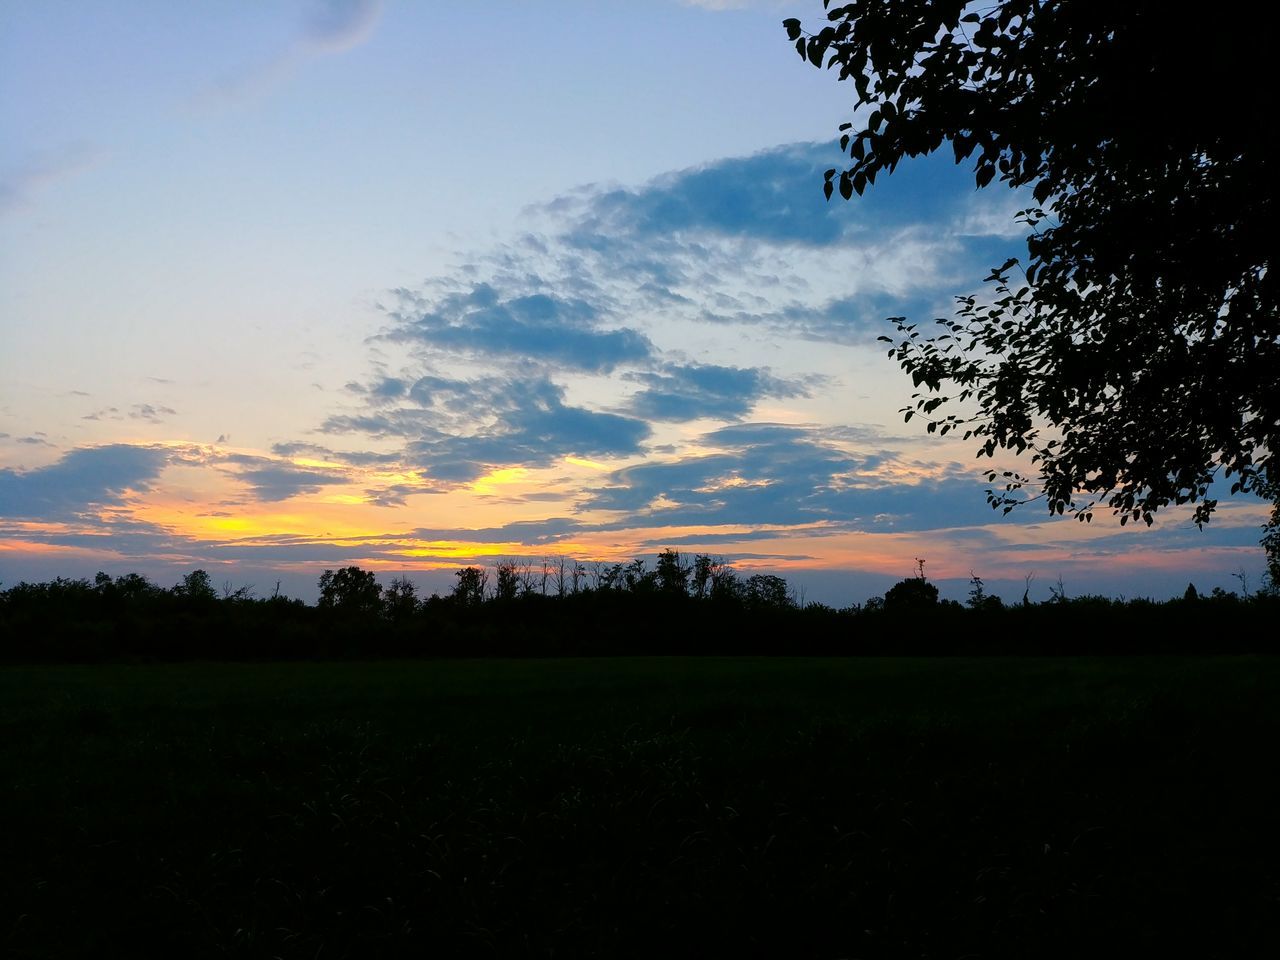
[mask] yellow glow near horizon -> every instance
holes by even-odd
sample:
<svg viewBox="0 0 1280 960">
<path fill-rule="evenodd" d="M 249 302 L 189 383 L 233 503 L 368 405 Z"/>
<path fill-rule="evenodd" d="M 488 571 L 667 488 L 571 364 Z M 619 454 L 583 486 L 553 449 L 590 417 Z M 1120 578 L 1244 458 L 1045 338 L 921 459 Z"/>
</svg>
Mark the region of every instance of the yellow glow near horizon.
<svg viewBox="0 0 1280 960">
<path fill-rule="evenodd" d="M 305 468 L 330 470 L 336 472 L 346 474 L 351 469 L 348 465 L 332 461 L 328 461 L 320 459 L 300 457 L 298 458 L 293 458 L 289 461 L 292 465 Z"/>
<path fill-rule="evenodd" d="M 571 465 L 587 467 L 599 471 L 606 471 L 611 468 L 604 464 L 589 459 L 573 456 L 565 456 L 564 462 Z"/>
<path fill-rule="evenodd" d="M 475 480 L 471 485 L 470 490 L 477 493 L 490 493 L 494 487 L 511 485 L 521 482 L 529 473 L 529 469 L 522 467 L 496 468 L 489 473 Z"/>
<path fill-rule="evenodd" d="M 597 472 L 617 468 L 582 457 L 564 457 L 549 467 L 500 467 L 463 486 L 440 484 L 411 469 L 339 466 L 317 458 L 282 459 L 260 451 L 251 455 L 283 465 L 327 470 L 336 481 L 282 500 L 256 500 L 256 489 L 217 456 L 201 457 L 205 447 L 175 443 L 167 445 L 181 451 L 150 486 L 134 490 L 71 521 L 8 521 L 0 552 L 9 564 L 20 555 L 90 558 L 119 563 L 131 558 L 107 538 L 75 546 L 44 544 L 40 540 L 98 531 L 98 525 L 138 521 L 168 531 L 176 545 L 187 538 L 200 564 L 224 563 L 207 550 L 214 545 L 234 547 L 236 556 L 248 556 L 258 547 L 283 548 L 270 563 L 281 569 L 308 569 L 324 564 L 315 557 L 346 557 L 322 561 L 329 564 L 352 563 L 381 572 L 448 569 L 471 564 L 489 566 L 508 560 L 533 566 L 562 557 L 591 566 L 651 558 L 667 545 L 693 555 L 723 556 L 745 575 L 764 570 L 803 577 L 805 570 L 855 570 L 900 578 L 914 575 L 916 556 L 926 559 L 930 578 L 964 580 L 973 569 L 986 578 L 1016 580 L 1038 570 L 1043 581 L 1078 571 L 1175 570 L 1193 553 L 1201 566 L 1230 567 L 1256 548 L 1214 545 L 1200 548 L 1143 541 L 1143 530 L 1114 543 L 1115 524 L 1065 524 L 1060 521 L 973 525 L 942 530 L 894 530 L 891 516 L 855 532 L 822 520 L 802 525 L 752 524 L 681 524 L 681 513 L 664 515 L 680 504 L 661 493 L 623 530 L 615 526 L 618 511 L 585 509 L 575 495 L 584 478 L 598 484 Z M 886 473 L 914 483 L 955 472 L 956 464 L 920 464 L 900 457 L 874 476 L 881 484 Z M 1216 523 L 1249 528 L 1266 521 L 1267 504 L 1231 504 Z M 573 515 L 587 530 L 573 530 L 573 539 L 539 543 L 536 535 L 547 518 Z M 743 487 L 767 487 L 770 483 L 726 471 L 698 490 L 704 496 Z M 370 492 L 392 485 L 426 494 L 405 508 L 370 502 Z M 151 560 L 175 563 L 191 562 L 180 546 L 151 554 Z M 1187 509 L 1171 510 L 1162 525 L 1186 523 Z M 853 472 L 839 479 L 854 487 L 865 479 Z M 994 534 L 977 541 L 965 534 L 977 529 Z M 501 542 L 489 542 L 493 529 L 507 529 Z M 531 542 L 519 540 L 527 528 Z"/>
</svg>

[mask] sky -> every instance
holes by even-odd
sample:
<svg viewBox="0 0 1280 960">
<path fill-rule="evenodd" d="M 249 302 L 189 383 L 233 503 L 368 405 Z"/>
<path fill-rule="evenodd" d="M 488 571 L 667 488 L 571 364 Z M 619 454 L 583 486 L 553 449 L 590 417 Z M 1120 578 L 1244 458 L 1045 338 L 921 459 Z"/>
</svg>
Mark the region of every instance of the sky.
<svg viewBox="0 0 1280 960">
<path fill-rule="evenodd" d="M 896 315 L 926 322 L 951 315 L 956 295 L 980 292 L 989 268 L 1026 251 L 1013 212 L 1025 203 L 1007 188 L 974 189 L 972 172 L 939 155 L 907 163 L 850 203 L 822 198 L 822 171 L 841 165 L 837 125 L 851 117 L 852 91 L 797 58 L 780 21 L 822 17 L 817 0 L 783 2 L 282 0 L 267 2 L 0 3 L 0 584 L 138 571 L 166 586 L 197 566 L 222 583 L 314 599 L 319 572 L 352 563 L 444 593 L 459 566 L 513 560 L 621 561 L 671 548 L 721 557 L 743 572 L 778 572 L 805 598 L 840 606 L 863 601 L 918 569 L 960 599 L 974 573 L 1007 598 L 1093 594 L 1158 597 L 1261 582 L 1263 504 L 1228 498 L 1204 531 L 1172 509 L 1149 529 L 1119 524 L 1103 512 L 1088 526 L 1028 504 L 1004 518 L 986 505 L 985 461 L 957 437 L 940 438 L 901 418 L 913 389 L 878 341 Z"/>
</svg>

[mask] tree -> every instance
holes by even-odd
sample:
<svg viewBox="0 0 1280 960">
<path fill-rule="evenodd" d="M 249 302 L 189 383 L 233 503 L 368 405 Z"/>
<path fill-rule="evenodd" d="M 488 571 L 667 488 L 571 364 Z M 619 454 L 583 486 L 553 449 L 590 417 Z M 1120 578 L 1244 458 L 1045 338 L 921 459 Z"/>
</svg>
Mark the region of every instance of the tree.
<svg viewBox="0 0 1280 960">
<path fill-rule="evenodd" d="M 1267 523 L 1263 527 L 1262 543 L 1267 559 L 1266 581 L 1264 585 L 1264 592 L 1270 596 L 1280 596 L 1280 472 L 1274 470 L 1266 485 L 1261 491 L 1264 497 L 1272 502 L 1273 508 Z"/>
<path fill-rule="evenodd" d="M 512 560 L 499 562 L 495 566 L 495 583 L 494 598 L 500 601 L 512 601 L 519 595 L 521 584 L 520 571 L 516 562 Z"/>
<path fill-rule="evenodd" d="M 786 581 L 779 576 L 767 574 L 756 574 L 747 579 L 745 589 L 745 598 L 748 606 L 759 609 L 769 609 L 780 610 L 794 607 Z"/>
<path fill-rule="evenodd" d="M 394 622 L 401 622 L 409 619 L 417 612 L 419 604 L 417 597 L 416 585 L 404 575 L 393 579 L 388 587 L 383 591 L 382 598 L 383 609 L 387 617 Z"/>
<path fill-rule="evenodd" d="M 981 577 L 971 571 L 970 590 L 968 594 L 967 604 L 973 611 L 994 611 L 1003 609 L 1003 600 L 998 596 L 986 594 L 985 584 Z"/>
<path fill-rule="evenodd" d="M 335 571 L 326 569 L 317 581 L 320 591 L 319 606 L 323 609 L 339 611 L 345 614 L 367 616 L 376 614 L 381 608 L 381 588 L 376 581 L 375 574 L 355 566 L 348 566 Z"/>
<path fill-rule="evenodd" d="M 700 554 L 695 557 L 692 572 L 692 590 L 694 597 L 700 600 L 705 598 L 708 594 L 710 585 L 712 581 L 714 560 L 708 555 Z"/>
<path fill-rule="evenodd" d="M 658 554 L 654 574 L 658 590 L 663 593 L 674 596 L 686 596 L 691 569 L 677 550 L 669 548 Z"/>
<path fill-rule="evenodd" d="M 937 606 L 939 592 L 937 587 L 922 577 L 911 577 L 898 582 L 885 593 L 883 600 L 884 610 L 892 612 L 907 612 L 933 609 Z"/>
<path fill-rule="evenodd" d="M 960 296 L 956 318 L 937 320 L 943 332 L 927 338 L 900 316 L 890 352 L 919 389 L 903 416 L 922 415 L 930 432 L 960 431 L 989 459 L 1002 450 L 1029 457 L 1038 477 L 991 468 L 988 501 L 1006 512 L 1033 499 L 1087 522 L 1102 503 L 1124 522 L 1144 520 L 1171 504 L 1194 504 L 1197 525 L 1208 521 L 1218 502 L 1209 492 L 1215 480 L 1231 480 L 1231 492 L 1256 491 L 1275 502 L 1280 473 L 1273 457 L 1280 431 L 1280 323 L 1272 265 L 1277 209 L 1277 155 L 1270 146 L 1271 34 L 1222 11 L 1195 18 L 1194 28 L 1161 5 L 1093 0 L 1000 0 L 982 8 L 960 0 L 857 0 L 828 9 L 828 25 L 809 35 L 795 18 L 783 24 L 802 57 L 854 83 L 859 122 L 842 124 L 841 144 L 853 165 L 826 173 L 825 194 L 858 195 L 904 160 L 950 146 L 958 164 L 972 157 L 979 189 L 997 180 L 1026 194 L 1027 258 L 1009 260 L 991 272 L 992 297 Z"/>
<path fill-rule="evenodd" d="M 457 582 L 451 594 L 455 601 L 462 607 L 478 607 L 484 600 L 488 582 L 488 571 L 479 567 L 469 566 L 455 571 Z"/>
<path fill-rule="evenodd" d="M 175 585 L 172 591 L 174 595 L 196 603 L 208 603 L 217 599 L 217 593 L 212 583 L 210 575 L 203 569 L 197 569 L 183 576 L 179 583 Z"/>
</svg>

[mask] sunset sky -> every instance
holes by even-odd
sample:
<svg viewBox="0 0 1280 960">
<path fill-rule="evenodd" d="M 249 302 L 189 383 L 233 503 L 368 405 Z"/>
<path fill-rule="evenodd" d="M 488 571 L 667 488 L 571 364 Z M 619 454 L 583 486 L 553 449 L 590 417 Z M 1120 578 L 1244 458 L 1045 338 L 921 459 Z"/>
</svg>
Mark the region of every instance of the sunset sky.
<svg viewBox="0 0 1280 960">
<path fill-rule="evenodd" d="M 322 569 L 353 563 L 444 592 L 457 566 L 513 558 L 631 559 L 669 547 L 721 556 L 742 570 L 780 572 L 809 598 L 837 605 L 863 600 L 915 571 L 917 556 L 948 596 L 963 597 L 971 570 L 1008 597 L 1046 598 L 1060 576 L 1069 595 L 1156 596 L 1261 582 L 1260 503 L 1228 500 L 1203 532 L 1174 510 L 1149 529 L 1122 528 L 1104 512 L 1089 527 L 1030 505 L 1003 519 L 986 505 L 983 467 L 968 444 L 901 421 L 913 388 L 876 340 L 893 314 L 923 321 L 950 314 L 954 295 L 980 291 L 988 268 L 1025 250 L 1011 212 L 1026 203 L 1003 187 L 975 192 L 971 172 L 940 156 L 908 164 L 851 203 L 822 199 L 822 171 L 842 163 L 836 140 L 853 92 L 799 61 L 780 24 L 786 15 L 818 20 L 821 3 L 641 2 L 57 2 L 0 5 L 0 582 L 140 571 L 166 586 L 195 566 L 223 581 L 312 599 Z"/>
</svg>

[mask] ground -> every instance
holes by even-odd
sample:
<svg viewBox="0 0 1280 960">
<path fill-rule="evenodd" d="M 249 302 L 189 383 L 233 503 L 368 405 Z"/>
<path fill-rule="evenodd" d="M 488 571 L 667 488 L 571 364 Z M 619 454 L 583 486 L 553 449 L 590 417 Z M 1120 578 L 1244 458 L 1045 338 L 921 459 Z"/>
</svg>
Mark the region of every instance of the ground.
<svg viewBox="0 0 1280 960">
<path fill-rule="evenodd" d="M 351 663 L 133 665 L 6 668 L 0 675 L 0 756 L 4 765 L 0 943 L 9 956 L 491 956 L 754 956 L 839 957 L 1076 956 L 1095 951 L 1254 956 L 1280 935 L 1280 835 L 1274 745 L 1280 732 L 1280 662 L 1266 658 L 809 658 L 639 658 Z"/>
</svg>

